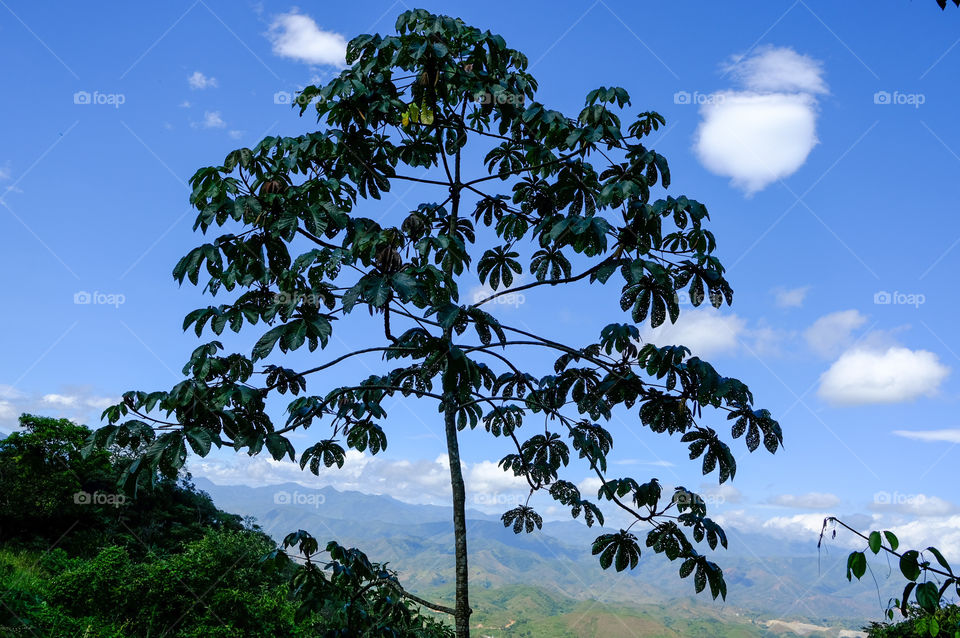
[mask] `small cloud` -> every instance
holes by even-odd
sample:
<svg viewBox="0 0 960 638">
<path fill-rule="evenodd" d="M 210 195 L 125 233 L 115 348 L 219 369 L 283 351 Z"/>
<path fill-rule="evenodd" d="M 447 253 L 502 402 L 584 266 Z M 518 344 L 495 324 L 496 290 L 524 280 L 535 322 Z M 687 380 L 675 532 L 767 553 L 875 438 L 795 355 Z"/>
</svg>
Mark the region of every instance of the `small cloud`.
<svg viewBox="0 0 960 638">
<path fill-rule="evenodd" d="M 47 394 L 42 397 L 42 401 L 48 404 L 65 407 L 72 407 L 76 405 L 79 399 L 75 396 L 56 394 Z"/>
<path fill-rule="evenodd" d="M 802 166 L 818 141 L 816 133 L 817 105 L 816 95 L 827 92 L 820 63 L 789 48 L 761 47 L 749 56 L 741 56 L 726 67 L 745 89 L 719 91 L 709 96 L 701 108 L 702 121 L 697 131 L 694 149 L 703 166 L 715 174 L 730 177 L 732 185 L 741 189 L 749 196 L 761 190 L 771 183 L 790 176 Z"/>
<path fill-rule="evenodd" d="M 236 139 L 240 139 L 245 133 L 245 131 L 239 130 L 230 130 L 228 133 L 229 137 L 236 140 Z"/>
<path fill-rule="evenodd" d="M 911 350 L 905 347 L 893 346 L 883 351 L 863 348 L 846 351 L 821 377 L 818 393 L 821 398 L 835 405 L 855 405 L 896 403 L 914 400 L 923 396 L 934 396 L 950 371 L 933 352 L 922 350 Z"/>
<path fill-rule="evenodd" d="M 835 494 L 825 493 L 810 492 L 802 495 L 782 494 L 771 498 L 768 502 L 772 504 L 790 508 L 811 509 L 818 510 L 835 508 L 840 503 L 840 499 Z"/>
<path fill-rule="evenodd" d="M 735 504 L 740 503 L 743 499 L 742 493 L 735 487 L 729 484 L 719 485 L 702 483 L 700 487 L 699 494 L 708 504 L 720 505 L 721 504 Z"/>
<path fill-rule="evenodd" d="M 273 46 L 274 54 L 310 64 L 340 67 L 345 66 L 346 40 L 341 34 L 322 30 L 311 17 L 293 11 L 276 16 L 271 24 L 267 35 Z"/>
<path fill-rule="evenodd" d="M 218 83 L 215 77 L 208 77 L 199 71 L 195 71 L 192 75 L 188 77 L 188 83 L 191 89 L 195 89 L 200 90 L 208 88 L 214 88 L 218 87 Z"/>
<path fill-rule="evenodd" d="M 854 341 L 853 332 L 866 323 L 867 317 L 855 310 L 847 310 L 829 314 L 819 318 L 805 331 L 804 336 L 809 346 L 819 355 L 825 358 L 830 358 L 835 356 L 851 345 Z"/>
<path fill-rule="evenodd" d="M 955 444 L 960 444 L 960 429 L 940 429 L 936 430 L 899 430 L 893 431 L 894 435 L 915 440 L 926 442 L 939 442 Z"/>
<path fill-rule="evenodd" d="M 192 106 L 191 102 L 185 100 L 178 106 L 181 108 L 189 108 Z"/>
<path fill-rule="evenodd" d="M 652 342 L 658 345 L 683 345 L 689 348 L 694 356 L 707 357 L 718 354 L 731 352 L 737 349 L 746 327 L 746 321 L 735 314 L 724 315 L 713 309 L 682 310 L 676 323 L 671 324 L 668 319 L 665 323 L 654 329 L 647 327 L 641 332 L 644 342 Z"/>
<path fill-rule="evenodd" d="M 0 166 L 0 181 L 5 181 L 11 179 L 11 174 L 10 163 L 9 161 Z"/>
<path fill-rule="evenodd" d="M 776 306 L 782 308 L 797 308 L 802 307 L 806 297 L 812 286 L 804 286 L 792 289 L 778 288 L 773 291 Z"/>
<path fill-rule="evenodd" d="M 227 123 L 223 120 L 219 111 L 206 111 L 204 114 L 204 119 L 200 123 L 194 122 L 190 124 L 194 128 L 203 128 L 207 129 L 214 128 L 225 128 Z"/>
</svg>

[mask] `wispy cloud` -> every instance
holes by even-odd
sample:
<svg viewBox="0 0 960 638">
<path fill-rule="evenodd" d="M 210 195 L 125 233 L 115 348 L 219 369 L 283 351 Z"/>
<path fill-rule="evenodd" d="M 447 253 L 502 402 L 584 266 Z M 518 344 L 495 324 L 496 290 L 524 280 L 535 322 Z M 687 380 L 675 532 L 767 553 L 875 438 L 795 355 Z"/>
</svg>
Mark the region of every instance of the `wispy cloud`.
<svg viewBox="0 0 960 638">
<path fill-rule="evenodd" d="M 208 88 L 215 88 L 219 86 L 216 78 L 207 76 L 200 71 L 194 71 L 194 73 L 188 77 L 188 83 L 191 89 L 201 90 Z"/>
</svg>

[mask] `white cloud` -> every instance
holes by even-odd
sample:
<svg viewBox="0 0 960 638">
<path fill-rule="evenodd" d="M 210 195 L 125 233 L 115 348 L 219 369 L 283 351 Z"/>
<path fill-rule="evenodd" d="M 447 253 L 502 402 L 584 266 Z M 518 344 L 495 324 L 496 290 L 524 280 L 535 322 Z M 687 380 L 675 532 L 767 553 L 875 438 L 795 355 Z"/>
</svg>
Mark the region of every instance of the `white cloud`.
<svg viewBox="0 0 960 638">
<path fill-rule="evenodd" d="M 645 326 L 642 332 L 642 337 L 645 342 L 653 342 L 659 346 L 670 345 L 683 345 L 689 348 L 694 356 L 705 357 L 737 350 L 746 327 L 746 321 L 735 314 L 723 315 L 713 309 L 697 309 L 682 311 L 676 323 L 670 323 L 669 319 L 655 330 Z"/>
<path fill-rule="evenodd" d="M 811 57 L 799 54 L 792 49 L 784 47 L 765 46 L 759 48 L 750 56 L 739 56 L 726 66 L 726 70 L 739 79 L 747 89 L 760 92 L 796 92 L 817 94 L 827 92 L 827 87 L 822 77 L 823 73 L 822 64 Z"/>
<path fill-rule="evenodd" d="M 189 108 L 192 106 L 191 102 L 187 101 L 183 101 L 179 106 L 182 108 Z"/>
<path fill-rule="evenodd" d="M 751 195 L 773 182 L 790 176 L 801 167 L 818 141 L 816 135 L 817 101 L 815 95 L 826 91 L 820 63 L 789 48 L 765 47 L 727 67 L 747 90 L 726 90 L 713 93 L 701 107 L 702 122 L 697 130 L 694 149 L 701 163 L 711 172 L 731 178 L 731 184 Z"/>
<path fill-rule="evenodd" d="M 582 496 L 588 499 L 594 499 L 596 496 L 603 483 L 599 477 L 591 476 L 581 481 L 577 486 L 580 491 Z"/>
<path fill-rule="evenodd" d="M 809 95 L 797 94 L 760 94 L 728 91 L 714 94 L 714 101 L 701 107 L 703 120 L 697 132 L 695 150 L 700 161 L 712 173 L 732 178 L 731 184 L 751 195 L 761 190 L 771 183 L 791 175 L 803 165 L 817 140 L 815 130 L 816 120 L 815 99 Z"/>
<path fill-rule="evenodd" d="M 8 180 L 11 178 L 10 163 L 8 162 L 0 166 L 0 181 Z"/>
<path fill-rule="evenodd" d="M 18 399 L 24 397 L 25 395 L 14 387 L 9 385 L 4 384 L 0 384 L 0 398 L 5 399 Z"/>
<path fill-rule="evenodd" d="M 316 65 L 326 65 L 340 67 L 345 67 L 346 40 L 341 34 L 322 30 L 311 17 L 293 11 L 275 17 L 267 35 L 273 46 L 273 52 L 277 55 Z"/>
<path fill-rule="evenodd" d="M 909 401 L 922 396 L 934 396 L 949 372 L 949 368 L 941 363 L 934 353 L 922 350 L 911 350 L 904 347 L 893 346 L 885 350 L 857 349 L 847 351 L 821 376 L 818 394 L 828 402 L 840 405 L 877 404 Z"/>
<path fill-rule="evenodd" d="M 925 442 L 942 442 L 956 444 L 960 444 L 960 429 L 940 429 L 938 430 L 896 430 L 892 434 L 899 436 Z"/>
<path fill-rule="evenodd" d="M 888 512 L 906 515 L 912 518 L 917 517 L 934 517 L 958 514 L 960 510 L 956 505 L 939 497 L 922 494 L 904 495 L 897 492 L 891 494 L 884 492 L 880 492 L 874 495 L 874 503 L 870 504 L 870 509 L 882 512 Z"/>
<path fill-rule="evenodd" d="M 825 513 L 810 513 L 776 517 L 771 518 L 762 523 L 762 529 L 785 534 L 800 539 L 814 539 L 818 537 L 823 526 L 824 519 L 832 514 Z"/>
<path fill-rule="evenodd" d="M 791 289 L 779 288 L 774 290 L 775 303 L 777 307 L 784 308 L 798 308 L 802 306 L 809 291 L 812 286 L 804 286 Z"/>
<path fill-rule="evenodd" d="M 228 135 L 233 139 L 239 139 L 244 135 L 245 131 L 241 130 L 229 130 Z"/>
<path fill-rule="evenodd" d="M 219 111 L 206 111 L 204 114 L 204 119 L 200 124 L 194 123 L 193 125 L 195 129 L 198 125 L 203 128 L 222 128 L 226 127 L 226 122 L 223 120 Z"/>
<path fill-rule="evenodd" d="M 14 405 L 10 402 L 5 400 L 0 400 L 0 421 L 6 421 L 15 420 L 18 415 L 18 411 Z"/>
<path fill-rule="evenodd" d="M 723 485 L 707 484 L 705 483 L 700 486 L 698 493 L 704 499 L 708 506 L 726 504 L 735 504 L 740 503 L 743 499 L 742 493 L 735 487 L 728 483 Z"/>
<path fill-rule="evenodd" d="M 193 89 L 198 89 L 215 88 L 219 85 L 215 77 L 206 77 L 201 71 L 195 71 L 192 75 L 188 77 L 188 84 Z"/>
<path fill-rule="evenodd" d="M 86 423 L 93 428 L 97 428 L 99 417 L 104 408 L 119 402 L 120 398 L 99 396 L 91 393 L 89 387 L 71 387 L 62 392 L 39 395 L 31 395 L 20 391 L 8 385 L 0 384 L 0 425 L 8 430 L 18 428 L 19 416 L 24 413 L 35 414 L 60 418 L 67 418 L 78 423 Z"/>
<path fill-rule="evenodd" d="M 861 314 L 856 310 L 847 310 L 829 314 L 819 318 L 805 331 L 804 336 L 808 344 L 816 353 L 825 358 L 829 358 L 837 355 L 853 343 L 853 332 L 866 323 L 867 317 Z"/>
<path fill-rule="evenodd" d="M 806 509 L 830 509 L 835 507 L 840 504 L 840 500 L 835 494 L 825 493 L 810 492 L 802 495 L 783 494 L 772 497 L 769 501 L 770 503 L 784 507 Z"/>
<path fill-rule="evenodd" d="M 339 490 L 350 490 L 390 496 L 404 502 L 424 504 L 448 504 L 450 500 L 450 480 L 448 458 L 442 455 L 433 460 L 422 459 L 418 460 L 396 459 L 369 455 L 352 450 L 347 450 L 343 468 L 321 466 L 319 476 L 300 469 L 299 465 L 286 460 L 278 461 L 263 455 L 252 457 L 240 455 L 224 460 L 209 457 L 190 460 L 190 471 L 197 476 L 203 476 L 218 484 L 240 484 L 252 486 L 264 486 L 292 482 L 311 488 L 331 486 Z M 494 461 L 482 461 L 471 464 L 463 464 L 468 506 L 483 510 L 502 512 L 505 504 L 522 502 L 530 488 L 523 479 L 503 470 Z"/>
<path fill-rule="evenodd" d="M 935 517 L 915 520 L 902 524 L 888 527 L 898 537 L 901 547 L 921 549 L 930 546 L 936 547 L 942 551 L 949 563 L 954 564 L 960 557 L 956 548 L 960 548 L 960 514 L 951 516 Z"/>
<path fill-rule="evenodd" d="M 77 397 L 73 396 L 57 394 L 47 394 L 42 397 L 42 402 L 54 405 L 68 407 L 72 407 L 78 403 Z"/>
</svg>

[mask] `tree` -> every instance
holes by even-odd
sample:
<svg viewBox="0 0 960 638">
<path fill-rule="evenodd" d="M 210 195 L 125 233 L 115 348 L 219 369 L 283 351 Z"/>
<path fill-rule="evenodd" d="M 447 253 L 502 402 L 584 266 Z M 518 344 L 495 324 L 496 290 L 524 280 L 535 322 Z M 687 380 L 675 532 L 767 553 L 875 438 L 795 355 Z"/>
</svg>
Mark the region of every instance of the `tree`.
<svg viewBox="0 0 960 638">
<path fill-rule="evenodd" d="M 819 547 L 828 528 L 832 526 L 831 538 L 835 537 L 838 526 L 860 538 L 866 545 L 863 550 L 853 551 L 848 555 L 846 576 L 849 581 L 855 576 L 859 581 L 868 570 L 867 551 L 875 555 L 882 553 L 897 559 L 900 572 L 907 581 L 901 598 L 891 600 L 886 611 L 887 618 L 893 621 L 895 608 L 906 619 L 903 623 L 891 627 L 874 624 L 870 635 L 885 636 L 939 635 L 941 630 L 959 633 L 957 605 L 947 605 L 943 595 L 952 592 L 960 598 L 960 575 L 956 574 L 940 550 L 931 546 L 923 550 L 899 550 L 899 538 L 890 530 L 861 532 L 835 517 L 827 517 L 824 521 L 820 537 Z"/>
<path fill-rule="evenodd" d="M 706 475 L 716 470 L 721 484 L 735 476 L 736 462 L 728 444 L 702 419 L 725 415 L 751 452 L 762 444 L 772 454 L 782 443 L 781 428 L 767 410 L 756 410 L 747 385 L 722 375 L 683 346 L 641 343 L 639 324 L 659 325 L 679 318 L 678 291 L 687 289 L 693 305 L 733 303 L 704 205 L 684 196 L 651 200 L 653 188 L 671 184 L 667 159 L 642 142 L 665 121 L 652 111 L 623 122 L 631 98 L 622 87 L 602 87 L 588 92 L 583 110 L 572 118 L 539 102 L 526 57 L 495 34 L 416 9 L 398 16 L 395 35 L 360 35 L 347 45 L 348 68 L 324 86 L 306 87 L 296 101 L 301 113 L 313 107 L 323 130 L 292 137 L 267 137 L 254 147 L 231 151 L 221 165 L 199 169 L 191 180 L 197 230 L 223 229 L 218 237 L 190 251 L 174 268 L 174 277 L 233 299 L 188 313 L 183 325 L 200 335 L 267 324 L 249 355 L 227 352 L 217 339 L 196 348 L 183 371 L 189 377 L 168 391 L 131 391 L 103 413 L 108 423 L 90 440 L 91 447 L 119 444 L 134 451 L 128 474 L 177 471 L 191 451 L 205 457 L 214 445 L 290 459 L 311 470 L 344 464 L 345 446 L 375 455 L 388 445 L 386 399 L 399 395 L 432 404 L 442 417 L 450 468 L 456 565 L 455 627 L 459 638 L 469 635 L 468 556 L 459 431 L 480 426 L 510 447 L 499 464 L 591 524 L 604 522 L 603 500 L 632 518 L 628 528 L 599 536 L 591 548 L 604 569 L 636 567 L 642 544 L 632 525 L 649 524 L 645 545 L 679 564 L 680 577 L 694 576 L 695 590 L 726 596 L 722 570 L 693 544 L 728 545 L 700 496 L 680 486 L 665 496 L 659 481 L 607 476 L 612 434 L 601 424 L 618 411 L 633 410 L 652 432 L 679 436 Z M 508 324 L 493 307 L 509 295 L 608 283 L 620 281 L 619 306 L 633 321 L 604 326 L 595 342 L 567 344 L 550 337 L 546 316 L 538 332 Z M 278 365 L 275 351 L 326 350 L 338 320 L 369 328 L 368 347 L 333 354 L 304 371 Z M 411 185 L 422 204 L 384 222 L 365 216 L 397 182 Z M 594 502 L 560 475 L 573 453 L 603 482 Z M 528 502 L 503 514 L 503 522 L 519 533 L 541 527 L 542 519 Z M 382 370 L 347 385 L 329 372 L 357 356 Z M 286 435 L 324 419 L 333 430 L 305 449 L 296 450 Z M 285 423 L 273 423 L 265 403 L 275 395 L 290 395 Z M 475 282 L 471 269 L 493 292 L 471 301 L 462 300 L 462 288 Z M 544 371 L 529 363 L 526 353 L 549 354 L 553 365 Z M 307 395 L 307 377 L 329 384 L 323 394 Z M 525 266 L 534 281 L 517 281 Z"/>
</svg>

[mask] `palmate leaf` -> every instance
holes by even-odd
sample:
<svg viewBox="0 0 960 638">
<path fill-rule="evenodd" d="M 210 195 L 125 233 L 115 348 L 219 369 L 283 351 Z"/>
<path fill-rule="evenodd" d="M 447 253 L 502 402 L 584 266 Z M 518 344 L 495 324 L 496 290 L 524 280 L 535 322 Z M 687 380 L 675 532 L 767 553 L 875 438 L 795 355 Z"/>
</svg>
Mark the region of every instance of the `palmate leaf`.
<svg viewBox="0 0 960 638">
<path fill-rule="evenodd" d="M 638 564 L 641 553 L 636 536 L 631 533 L 621 529 L 618 533 L 605 534 L 596 538 L 592 546 L 592 555 L 599 555 L 599 561 L 602 568 L 607 569 L 613 564 L 617 572 L 623 571 L 628 567 L 635 568 Z"/>
<path fill-rule="evenodd" d="M 525 506 L 519 506 L 502 514 L 501 520 L 506 528 L 512 525 L 514 533 L 519 534 L 522 532 L 532 533 L 534 529 L 542 529 L 542 517 L 534 511 L 531 507 Z"/>
</svg>

